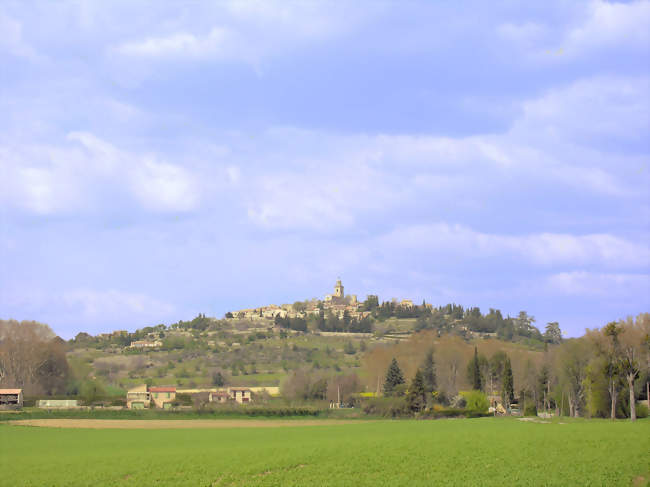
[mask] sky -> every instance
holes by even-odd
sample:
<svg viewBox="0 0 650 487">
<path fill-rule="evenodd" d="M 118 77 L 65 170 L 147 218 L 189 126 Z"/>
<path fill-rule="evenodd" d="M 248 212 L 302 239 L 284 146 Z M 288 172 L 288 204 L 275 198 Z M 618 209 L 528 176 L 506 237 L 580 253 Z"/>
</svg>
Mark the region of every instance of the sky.
<svg viewBox="0 0 650 487">
<path fill-rule="evenodd" d="M 188 320 L 200 313 L 220 318 L 228 311 L 325 296 L 340 276 L 348 293 L 428 302 L 501 309 L 504 315 L 526 310 L 540 329 L 556 320 L 568 337 L 650 308 L 650 2 L 367 2 L 267 1 L 169 2 L 36 2 L 0 0 L 0 318 L 44 321 L 63 337 Z"/>
</svg>

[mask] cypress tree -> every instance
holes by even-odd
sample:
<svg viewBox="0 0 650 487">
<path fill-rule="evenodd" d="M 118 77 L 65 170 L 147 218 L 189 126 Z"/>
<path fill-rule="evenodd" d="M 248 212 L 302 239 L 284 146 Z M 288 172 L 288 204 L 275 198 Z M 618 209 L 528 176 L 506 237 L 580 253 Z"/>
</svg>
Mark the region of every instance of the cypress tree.
<svg viewBox="0 0 650 487">
<path fill-rule="evenodd" d="M 472 385 L 473 389 L 478 391 L 482 390 L 482 380 L 479 363 L 478 355 L 477 351 L 477 347 L 475 345 L 475 350 L 472 367 Z"/>
<path fill-rule="evenodd" d="M 427 393 L 427 397 L 430 397 L 432 393 L 436 390 L 437 386 L 437 380 L 436 375 L 434 355 L 434 350 L 432 346 L 426 354 L 425 359 L 423 365 L 423 376 L 425 392 Z"/>
<path fill-rule="evenodd" d="M 396 386 L 405 383 L 404 377 L 402 372 L 395 358 L 393 358 L 387 372 L 385 381 L 384 386 L 384 394 L 388 396 L 392 395 Z"/>
<path fill-rule="evenodd" d="M 510 359 L 506 358 L 503 372 L 502 381 L 502 389 L 501 394 L 504 407 L 508 410 L 513 400 L 514 402 L 514 388 L 512 371 Z"/>
<path fill-rule="evenodd" d="M 426 405 L 427 395 L 425 390 L 423 374 L 420 369 L 417 369 L 416 373 L 409 387 L 409 390 L 406 398 L 408 407 L 412 411 L 417 412 L 423 410 Z"/>
</svg>

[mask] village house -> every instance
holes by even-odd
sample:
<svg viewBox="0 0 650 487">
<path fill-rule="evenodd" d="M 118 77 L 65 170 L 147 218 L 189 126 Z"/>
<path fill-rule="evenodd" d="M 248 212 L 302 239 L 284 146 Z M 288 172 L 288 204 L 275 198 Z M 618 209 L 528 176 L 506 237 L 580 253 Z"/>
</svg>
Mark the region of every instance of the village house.
<svg viewBox="0 0 650 487">
<path fill-rule="evenodd" d="M 22 389 L 17 388 L 13 389 L 0 389 L 0 409 L 18 409 L 22 408 L 23 404 L 23 393 Z"/>
<path fill-rule="evenodd" d="M 156 408 L 166 409 L 170 409 L 172 406 L 172 404 L 176 397 L 176 387 L 150 387 L 149 390 L 151 400 Z"/>
<path fill-rule="evenodd" d="M 132 409 L 140 409 L 149 408 L 151 404 L 151 400 L 150 393 L 146 384 L 130 389 L 127 393 L 127 408 Z"/>
<path fill-rule="evenodd" d="M 220 389 L 209 394 L 209 402 L 216 402 L 223 403 L 230 400 L 235 401 L 241 404 L 252 402 L 252 392 L 250 388 L 246 387 L 230 387 L 225 389 Z"/>
<path fill-rule="evenodd" d="M 209 402 L 214 402 L 223 403 L 227 402 L 230 398 L 230 394 L 227 391 L 221 390 L 213 392 L 209 392 Z"/>
</svg>

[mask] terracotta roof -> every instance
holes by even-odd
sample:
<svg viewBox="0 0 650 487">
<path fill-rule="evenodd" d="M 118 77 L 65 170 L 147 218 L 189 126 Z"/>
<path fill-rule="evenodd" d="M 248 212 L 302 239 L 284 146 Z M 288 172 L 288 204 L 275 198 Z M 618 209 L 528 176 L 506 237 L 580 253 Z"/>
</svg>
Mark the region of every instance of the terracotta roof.
<svg viewBox="0 0 650 487">
<path fill-rule="evenodd" d="M 22 391 L 22 389 L 0 389 L 0 394 L 20 394 Z"/>
<path fill-rule="evenodd" d="M 149 390 L 149 392 L 176 392 L 176 388 L 174 387 L 150 387 Z"/>
</svg>

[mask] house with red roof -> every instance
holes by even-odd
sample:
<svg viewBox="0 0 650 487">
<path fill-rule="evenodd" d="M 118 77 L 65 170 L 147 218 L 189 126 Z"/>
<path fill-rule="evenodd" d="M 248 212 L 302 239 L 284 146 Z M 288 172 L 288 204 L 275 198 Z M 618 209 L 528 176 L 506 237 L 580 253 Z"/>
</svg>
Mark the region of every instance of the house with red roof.
<svg viewBox="0 0 650 487">
<path fill-rule="evenodd" d="M 150 387 L 149 389 L 150 397 L 154 407 L 158 408 L 167 409 L 171 408 L 172 404 L 176 397 L 176 387 Z"/>
</svg>

